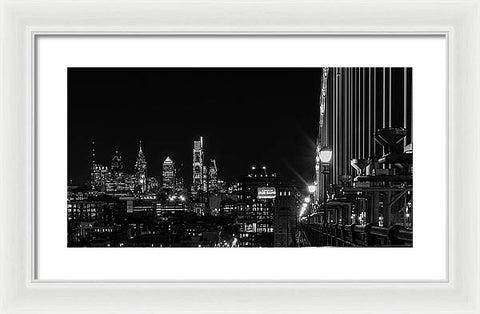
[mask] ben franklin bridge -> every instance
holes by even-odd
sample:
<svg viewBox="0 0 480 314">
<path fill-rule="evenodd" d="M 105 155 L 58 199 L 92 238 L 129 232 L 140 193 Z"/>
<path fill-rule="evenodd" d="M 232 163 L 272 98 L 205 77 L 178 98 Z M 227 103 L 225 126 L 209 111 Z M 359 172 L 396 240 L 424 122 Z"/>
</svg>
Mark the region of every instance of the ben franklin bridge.
<svg viewBox="0 0 480 314">
<path fill-rule="evenodd" d="M 413 157 L 412 134 L 412 68 L 323 68 L 320 99 L 320 110 L 318 136 L 316 144 L 314 184 L 309 187 L 310 195 L 302 206 L 300 217 L 300 227 L 296 234 L 299 245 L 312 246 L 330 245 L 335 246 L 412 246 L 413 212 L 412 171 Z"/>
</svg>

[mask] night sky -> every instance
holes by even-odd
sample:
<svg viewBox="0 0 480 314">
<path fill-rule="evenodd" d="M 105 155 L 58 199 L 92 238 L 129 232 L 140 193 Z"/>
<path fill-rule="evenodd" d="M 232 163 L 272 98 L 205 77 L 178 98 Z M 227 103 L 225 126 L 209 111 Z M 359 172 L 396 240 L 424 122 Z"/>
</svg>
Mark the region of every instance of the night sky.
<svg viewBox="0 0 480 314">
<path fill-rule="evenodd" d="M 230 183 L 248 172 L 250 165 L 265 165 L 270 171 L 300 184 L 313 181 L 315 143 L 318 127 L 321 68 L 68 68 L 68 178 L 75 184 L 88 183 L 91 160 L 91 141 L 96 141 L 96 161 L 109 166 L 115 150 L 119 151 L 123 158 L 125 171 L 132 173 L 140 139 L 147 159 L 148 175 L 160 178 L 163 160 L 169 155 L 178 166 L 184 164 L 183 176 L 187 185 L 191 184 L 193 140 L 203 135 L 206 159 L 216 159 L 220 178 Z"/>
</svg>

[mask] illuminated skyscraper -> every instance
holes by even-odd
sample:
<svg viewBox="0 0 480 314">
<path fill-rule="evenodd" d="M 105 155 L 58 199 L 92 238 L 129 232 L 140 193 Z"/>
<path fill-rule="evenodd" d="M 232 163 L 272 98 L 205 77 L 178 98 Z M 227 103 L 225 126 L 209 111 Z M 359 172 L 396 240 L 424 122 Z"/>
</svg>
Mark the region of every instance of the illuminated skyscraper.
<svg viewBox="0 0 480 314">
<path fill-rule="evenodd" d="M 139 149 L 139 150 L 137 158 L 135 165 L 136 188 L 136 190 L 144 194 L 147 190 L 147 165 L 146 161 L 145 156 L 142 150 L 141 142 L 140 140 Z"/>
<path fill-rule="evenodd" d="M 213 158 L 210 162 L 209 168 L 208 171 L 208 191 L 210 192 L 214 191 L 212 192 L 218 191 L 218 176 L 217 171 L 218 173 L 216 162 Z"/>
<path fill-rule="evenodd" d="M 208 170 L 206 165 L 204 165 L 203 167 L 202 176 L 203 174 L 202 185 L 202 190 L 206 192 L 208 192 Z"/>
<path fill-rule="evenodd" d="M 120 193 L 128 190 L 127 182 L 126 184 L 125 180 L 125 176 L 123 172 L 123 162 L 121 157 L 118 151 L 115 151 L 115 155 L 112 159 L 108 179 L 105 186 L 106 193 Z"/>
<path fill-rule="evenodd" d="M 108 167 L 100 164 L 96 162 L 95 146 L 95 142 L 92 142 L 92 160 L 90 180 L 92 190 L 98 190 L 96 191 L 104 190 L 105 188 L 105 183 L 107 179 L 108 175 Z"/>
<path fill-rule="evenodd" d="M 96 189 L 96 170 L 95 151 L 95 143 L 96 142 L 92 141 L 92 158 L 90 176 L 90 181 L 91 189 L 94 190 Z"/>
<path fill-rule="evenodd" d="M 172 189 L 172 191 L 175 187 L 175 168 L 174 163 L 171 158 L 167 156 L 167 157 L 163 163 L 162 178 L 162 187 L 165 189 Z"/>
<path fill-rule="evenodd" d="M 121 172 L 123 169 L 123 163 L 122 158 L 119 154 L 118 149 L 115 153 L 114 157 L 112 158 L 111 165 L 111 171 L 114 172 Z"/>
<path fill-rule="evenodd" d="M 193 157 L 193 175 L 192 190 L 193 192 L 204 191 L 206 190 L 206 186 L 205 177 L 206 176 L 204 162 L 204 154 L 203 141 L 203 137 L 200 137 L 200 140 L 194 140 Z"/>
</svg>

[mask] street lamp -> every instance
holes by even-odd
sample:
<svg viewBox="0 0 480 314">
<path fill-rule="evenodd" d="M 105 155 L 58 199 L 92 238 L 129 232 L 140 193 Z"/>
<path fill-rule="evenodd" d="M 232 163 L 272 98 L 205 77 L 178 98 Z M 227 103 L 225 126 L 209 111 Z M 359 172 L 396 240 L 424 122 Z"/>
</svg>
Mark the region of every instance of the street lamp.
<svg viewBox="0 0 480 314">
<path fill-rule="evenodd" d="M 314 211 L 315 203 L 315 198 L 314 193 L 316 189 L 315 185 L 308 185 L 308 189 L 309 195 L 307 198 L 304 199 L 307 200 L 308 198 L 308 202 L 306 203 L 310 203 L 310 213 L 311 215 Z"/>
<path fill-rule="evenodd" d="M 323 164 L 327 163 L 327 165 L 330 161 L 332 157 L 333 152 L 332 152 L 331 148 L 327 147 L 325 147 L 321 149 L 319 153 L 320 160 Z"/>
<path fill-rule="evenodd" d="M 321 171 L 324 177 L 324 191 L 323 195 L 324 207 L 324 215 L 323 224 L 326 225 L 327 221 L 327 176 L 329 172 L 329 168 L 328 167 L 331 160 L 332 156 L 333 153 L 331 148 L 327 147 L 323 147 L 319 152 L 320 162 L 321 160 L 322 166 L 322 171 Z"/>
</svg>

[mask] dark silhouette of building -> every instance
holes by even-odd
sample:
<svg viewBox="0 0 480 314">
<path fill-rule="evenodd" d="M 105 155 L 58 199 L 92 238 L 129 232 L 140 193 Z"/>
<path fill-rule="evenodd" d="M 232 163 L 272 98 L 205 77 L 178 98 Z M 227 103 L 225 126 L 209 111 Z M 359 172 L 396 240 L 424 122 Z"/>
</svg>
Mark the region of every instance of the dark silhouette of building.
<svg viewBox="0 0 480 314">
<path fill-rule="evenodd" d="M 298 209 L 298 196 L 294 187 L 284 182 L 274 173 L 268 173 L 266 166 L 252 166 L 250 172 L 239 180 L 240 190 L 239 188 L 240 199 L 238 203 L 237 210 L 238 216 L 237 220 L 240 230 L 240 235 L 239 240 L 240 246 L 247 247 L 293 246 L 297 207 Z"/>
</svg>

